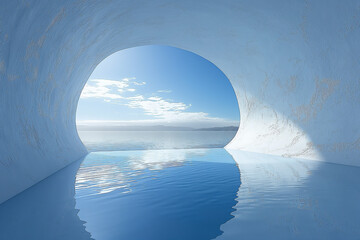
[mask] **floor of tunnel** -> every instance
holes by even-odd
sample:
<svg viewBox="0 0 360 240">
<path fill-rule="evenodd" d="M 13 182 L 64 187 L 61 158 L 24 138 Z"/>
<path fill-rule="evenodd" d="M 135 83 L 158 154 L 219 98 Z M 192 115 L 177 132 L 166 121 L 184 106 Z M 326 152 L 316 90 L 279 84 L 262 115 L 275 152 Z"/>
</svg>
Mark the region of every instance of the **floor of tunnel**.
<svg viewBox="0 0 360 240">
<path fill-rule="evenodd" d="M 154 150 L 103 152 L 92 152 L 83 159 L 63 169 L 8 201 L 0 205 L 0 239 L 177 239 L 238 239 L 242 238 L 263 239 L 357 239 L 360 234 L 360 207 L 357 203 L 360 198 L 360 187 L 356 184 L 360 179 L 360 168 L 307 160 L 283 158 L 269 155 L 234 151 L 230 154 L 224 149 L 208 149 Z"/>
</svg>

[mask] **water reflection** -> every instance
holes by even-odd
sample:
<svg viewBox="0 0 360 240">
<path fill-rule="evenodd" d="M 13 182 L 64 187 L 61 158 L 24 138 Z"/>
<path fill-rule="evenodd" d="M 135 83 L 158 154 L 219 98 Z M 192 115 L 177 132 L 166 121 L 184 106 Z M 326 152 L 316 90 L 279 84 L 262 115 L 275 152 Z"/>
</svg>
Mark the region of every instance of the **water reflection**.
<svg viewBox="0 0 360 240">
<path fill-rule="evenodd" d="M 76 175 L 76 182 L 77 198 L 82 197 L 85 195 L 101 194 L 110 192 L 121 189 L 123 193 L 130 192 L 132 183 L 136 181 L 139 176 L 143 174 L 145 170 L 161 170 L 165 168 L 182 166 L 185 161 L 189 161 L 196 156 L 203 156 L 210 150 L 202 149 L 187 149 L 183 150 L 159 150 L 137 151 L 115 152 L 97 152 L 89 154 Z"/>
<path fill-rule="evenodd" d="M 360 239 L 360 187 L 358 183 L 360 179 L 360 168 L 343 165 L 307 160 L 284 158 L 275 156 L 237 151 L 230 152 L 236 160 L 241 170 L 242 185 L 239 189 L 236 208 L 235 217 L 220 227 L 225 233 L 216 239 L 232 240 L 240 239 L 244 236 L 251 236 L 251 239 L 322 239 L 333 240 L 344 239 L 351 240 Z"/>
<path fill-rule="evenodd" d="M 34 239 L 38 240 L 61 239 L 77 239 L 81 240 L 92 239 L 90 234 L 85 230 L 84 221 L 80 220 L 78 216 L 78 210 L 75 209 L 75 201 L 74 197 L 75 191 L 74 187 L 75 181 L 75 176 L 81 162 L 81 160 L 72 164 L 51 176 L 4 203 L 0 205 L 0 240 L 15 240 Z"/>
<path fill-rule="evenodd" d="M 305 160 L 283 158 L 274 156 L 237 151 L 231 152 L 236 162 L 224 149 L 188 150 L 165 150 L 92 153 L 88 155 L 79 168 L 81 161 L 75 163 L 60 171 L 43 181 L 6 202 L 0 205 L 0 239 L 77 239 L 157 239 L 228 239 L 360 239 L 360 187 L 357 183 L 360 179 L 360 168 Z M 241 188 L 240 185 L 240 173 L 241 168 Z"/>
<path fill-rule="evenodd" d="M 240 185 L 240 178 L 239 171 L 232 157 L 224 149 L 198 150 L 165 150 L 114 152 L 91 153 L 83 161 L 79 161 L 60 171 L 1 205 L 0 206 L 0 239 L 47 239 L 98 239 L 158 239 L 212 239 L 221 234 L 220 226 L 233 217 L 231 214 L 236 203 L 236 194 Z"/>
<path fill-rule="evenodd" d="M 232 157 L 223 149 L 200 150 L 192 149 L 185 150 L 163 150 L 112 152 L 102 152 L 89 154 L 83 163 L 77 175 L 76 190 L 77 208 L 80 209 L 79 215 L 82 220 L 86 221 L 86 229 L 96 239 L 212 239 L 221 234 L 220 226 L 232 218 L 233 207 L 236 203 L 235 199 L 240 183 L 239 171 Z"/>
</svg>

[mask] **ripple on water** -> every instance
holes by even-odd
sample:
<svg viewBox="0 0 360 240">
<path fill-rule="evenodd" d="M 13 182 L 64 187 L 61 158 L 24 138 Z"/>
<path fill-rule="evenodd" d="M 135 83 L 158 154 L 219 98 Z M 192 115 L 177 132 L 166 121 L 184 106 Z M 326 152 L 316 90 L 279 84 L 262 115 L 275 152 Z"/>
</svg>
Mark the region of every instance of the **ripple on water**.
<svg viewBox="0 0 360 240">
<path fill-rule="evenodd" d="M 230 152 L 236 161 L 223 149 L 189 149 L 187 150 L 157 150 L 91 153 L 83 161 L 79 161 L 65 168 L 4 203 L 0 205 L 0 239 L 22 240 L 27 239 L 65 239 L 69 240 L 92 239 L 102 240 L 109 239 L 156 239 L 187 240 L 214 239 L 221 240 L 244 239 L 325 239 L 329 240 L 336 239 L 357 240 L 360 236 L 360 184 L 360 168 L 305 160 L 285 158 L 268 155 L 236 151 Z"/>
<path fill-rule="evenodd" d="M 232 213 L 236 204 L 236 195 L 240 185 L 240 175 L 237 165 L 230 155 L 223 149 L 188 149 L 186 150 L 158 150 L 115 152 L 101 152 L 89 154 L 83 162 L 76 177 L 76 207 L 80 210 L 79 215 L 82 220 L 86 221 L 86 229 L 96 239 L 195 239 L 212 239 L 222 234 L 220 226 L 232 218 Z"/>
</svg>

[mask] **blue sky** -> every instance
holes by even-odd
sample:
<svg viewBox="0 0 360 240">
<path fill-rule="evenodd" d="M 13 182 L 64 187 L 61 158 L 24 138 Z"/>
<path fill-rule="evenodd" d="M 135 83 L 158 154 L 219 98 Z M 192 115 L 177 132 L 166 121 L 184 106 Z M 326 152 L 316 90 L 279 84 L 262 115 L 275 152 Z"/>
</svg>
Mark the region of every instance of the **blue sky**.
<svg viewBox="0 0 360 240">
<path fill-rule="evenodd" d="M 234 91 L 228 79 L 215 65 L 203 58 L 191 52 L 168 46 L 143 46 L 123 50 L 110 55 L 99 64 L 91 75 L 81 94 L 77 111 L 77 125 L 84 125 L 94 124 L 99 125 L 158 125 L 204 127 L 238 125 L 240 115 Z"/>
</svg>

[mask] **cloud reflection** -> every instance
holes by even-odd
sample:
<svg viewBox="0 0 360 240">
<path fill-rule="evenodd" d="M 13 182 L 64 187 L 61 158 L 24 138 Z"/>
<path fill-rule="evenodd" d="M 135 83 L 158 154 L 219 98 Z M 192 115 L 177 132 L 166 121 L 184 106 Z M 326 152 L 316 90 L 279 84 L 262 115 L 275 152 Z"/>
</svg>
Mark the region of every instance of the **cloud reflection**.
<svg viewBox="0 0 360 240">
<path fill-rule="evenodd" d="M 208 150 L 206 149 L 187 149 L 185 150 L 151 150 L 145 151 L 141 156 L 131 157 L 130 160 L 130 165 L 133 170 L 146 170 L 144 169 L 153 170 L 161 170 L 168 167 L 172 167 L 181 166 L 189 158 L 195 156 L 201 156 L 205 155 Z"/>
<path fill-rule="evenodd" d="M 149 170 L 154 172 L 150 175 L 152 176 L 146 175 L 148 179 L 156 177 L 156 171 L 171 167 L 181 166 L 192 157 L 197 156 L 202 156 L 206 154 L 208 150 L 206 149 L 186 149 L 182 150 L 159 150 L 137 151 L 129 155 L 129 151 L 121 152 L 99 152 L 90 154 L 83 163 L 78 172 L 76 178 L 76 188 L 78 197 L 109 193 L 119 189 L 124 193 L 130 192 L 137 179 L 147 171 Z"/>
</svg>

